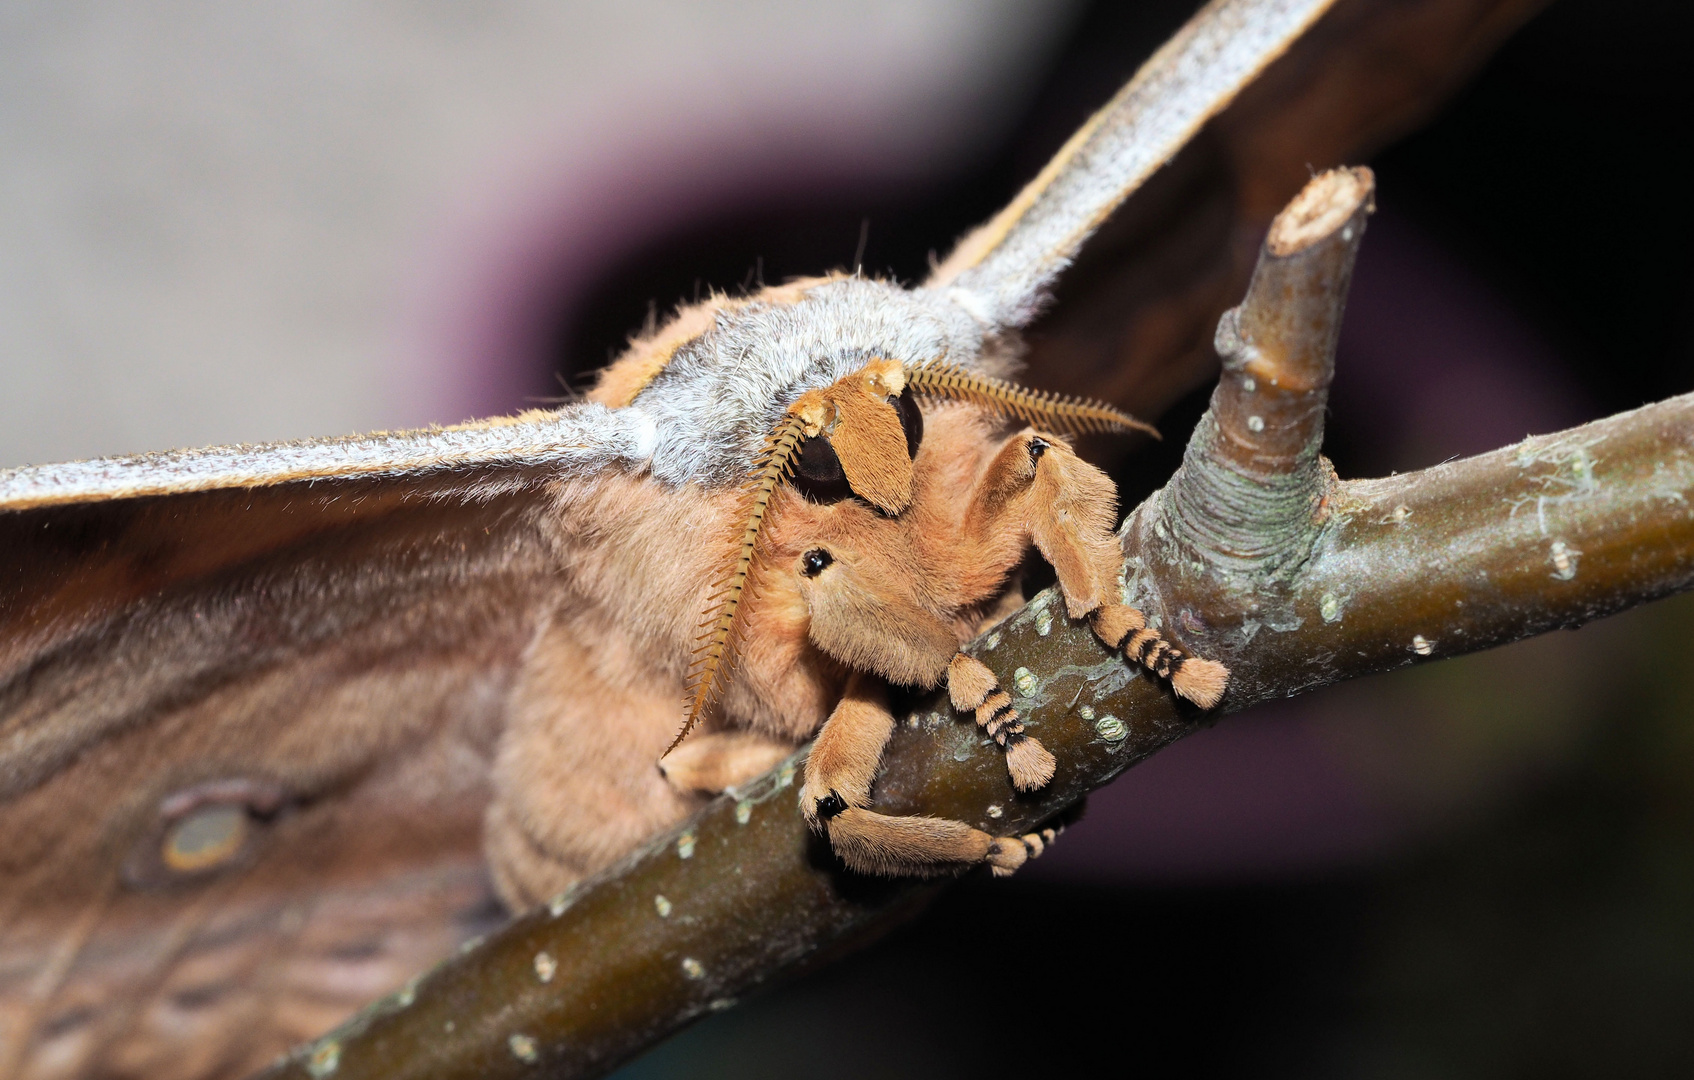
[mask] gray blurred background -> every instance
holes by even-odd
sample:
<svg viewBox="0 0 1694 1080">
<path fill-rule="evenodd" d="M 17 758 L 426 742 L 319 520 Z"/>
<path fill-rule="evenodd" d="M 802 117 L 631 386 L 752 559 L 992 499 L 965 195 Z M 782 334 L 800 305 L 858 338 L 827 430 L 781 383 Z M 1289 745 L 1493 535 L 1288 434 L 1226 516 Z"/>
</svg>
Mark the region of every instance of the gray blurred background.
<svg viewBox="0 0 1694 1080">
<path fill-rule="evenodd" d="M 812 187 L 911 184 L 949 169 L 1002 133 L 1076 14 L 1076 4 L 967 0 L 808 5 L 773 2 L 304 2 L 283 4 L 27 2 L 0 3 L 0 466 L 216 442 L 267 440 L 452 421 L 513 407 L 532 391 L 526 304 L 538 273 L 558 295 L 579 289 L 598 263 L 714 204 Z"/>
</svg>

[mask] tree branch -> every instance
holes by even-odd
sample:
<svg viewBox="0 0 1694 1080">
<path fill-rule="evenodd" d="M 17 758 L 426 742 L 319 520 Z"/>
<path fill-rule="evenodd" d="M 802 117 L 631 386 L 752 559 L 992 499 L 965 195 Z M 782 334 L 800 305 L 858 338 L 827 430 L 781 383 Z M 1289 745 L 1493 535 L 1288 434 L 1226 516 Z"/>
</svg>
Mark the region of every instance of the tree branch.
<svg viewBox="0 0 1694 1080">
<path fill-rule="evenodd" d="M 1226 370 L 1176 476 L 1125 521 L 1125 596 L 1195 652 L 1230 664 L 1233 680 L 1217 715 L 1363 674 L 1482 649 L 1557 627 L 1570 627 L 1694 584 L 1694 394 L 1470 459 L 1387 479 L 1340 483 L 1318 451 L 1336 336 L 1352 264 L 1371 204 L 1367 169 L 1320 175 L 1273 224 L 1243 305 L 1221 320 L 1217 342 Z M 509 926 L 275 1067 L 266 1076 L 475 1077 L 599 1075 L 699 1016 L 904 913 L 937 886 L 857 878 L 838 869 L 827 848 L 808 833 L 794 802 L 803 753 L 741 792 L 732 792 L 609 870 Z M 1201 716 L 1115 657 L 1048 592 L 968 648 L 1014 690 L 1026 724 L 1059 758 L 1055 782 L 1030 797 L 1012 791 L 998 750 L 933 694 L 898 726 L 877 784 L 877 809 L 951 816 L 1003 835 L 1037 825 L 1192 728 Z"/>
</svg>

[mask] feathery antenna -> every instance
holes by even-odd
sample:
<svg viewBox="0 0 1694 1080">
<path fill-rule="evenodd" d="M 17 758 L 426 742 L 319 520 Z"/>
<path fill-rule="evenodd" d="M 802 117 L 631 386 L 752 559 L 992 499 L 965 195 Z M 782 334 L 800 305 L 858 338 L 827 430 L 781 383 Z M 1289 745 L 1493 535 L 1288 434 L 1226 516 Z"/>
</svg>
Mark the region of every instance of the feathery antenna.
<svg viewBox="0 0 1694 1080">
<path fill-rule="evenodd" d="M 1155 428 L 1106 403 L 1029 389 L 1006 381 L 975 374 L 953 364 L 933 361 L 925 364 L 906 366 L 905 371 L 907 382 L 917 396 L 962 401 L 1045 428 L 1057 434 L 1071 435 L 1094 432 L 1125 432 L 1138 429 L 1160 439 Z"/>
<path fill-rule="evenodd" d="M 798 415 L 788 414 L 768 440 L 748 487 L 748 514 L 738 557 L 731 571 L 721 581 L 708 602 L 718 604 L 716 611 L 708 610 L 699 630 L 690 667 L 685 698 L 687 713 L 686 722 L 664 754 L 668 754 L 682 742 L 722 691 L 722 680 L 736 640 L 736 616 L 749 584 L 758 537 L 776 487 L 792 471 L 797 450 L 804 438 L 804 422 Z"/>
</svg>

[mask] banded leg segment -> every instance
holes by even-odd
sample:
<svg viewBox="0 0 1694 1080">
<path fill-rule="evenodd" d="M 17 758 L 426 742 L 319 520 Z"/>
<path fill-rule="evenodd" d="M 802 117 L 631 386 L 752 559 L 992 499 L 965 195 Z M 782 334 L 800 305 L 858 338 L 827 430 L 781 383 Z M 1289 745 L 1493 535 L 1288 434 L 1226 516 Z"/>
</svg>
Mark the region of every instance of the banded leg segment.
<svg viewBox="0 0 1694 1080">
<path fill-rule="evenodd" d="M 1113 649 L 1121 651 L 1126 659 L 1169 681 L 1174 692 L 1202 708 L 1212 708 L 1218 703 L 1227 687 L 1228 671 L 1222 664 L 1189 655 L 1166 641 L 1158 631 L 1147 626 L 1145 616 L 1135 608 L 1118 604 L 1107 604 L 1092 613 L 1091 620 L 1096 635 Z"/>
<path fill-rule="evenodd" d="M 1040 857 L 1064 830 L 1064 825 L 1060 823 L 1021 836 L 997 841 L 1003 848 L 997 860 L 992 861 L 993 873 L 996 877 L 1009 876 L 1029 860 Z"/>
<path fill-rule="evenodd" d="M 800 797 L 800 810 L 812 829 L 827 836 L 836 854 L 853 870 L 867 874 L 930 876 L 987 861 L 998 874 L 1009 874 L 1042 849 L 1049 838 L 1035 832 L 1026 837 L 996 837 L 956 820 L 922 816 L 889 816 L 869 810 L 870 790 L 883 750 L 896 722 L 887 709 L 883 685 L 872 676 L 857 673 L 850 680 L 843 698 L 819 733 L 807 762 Z"/>
<path fill-rule="evenodd" d="M 978 724 L 1005 751 L 1008 770 L 1014 785 L 1020 791 L 1034 791 L 1046 785 L 1054 775 L 1056 760 L 1037 739 L 1027 735 L 1018 713 L 1013 707 L 1010 695 L 1001 688 L 994 673 L 980 662 L 962 652 L 955 655 L 948 668 L 948 686 L 951 703 L 959 711 L 974 712 Z"/>
</svg>

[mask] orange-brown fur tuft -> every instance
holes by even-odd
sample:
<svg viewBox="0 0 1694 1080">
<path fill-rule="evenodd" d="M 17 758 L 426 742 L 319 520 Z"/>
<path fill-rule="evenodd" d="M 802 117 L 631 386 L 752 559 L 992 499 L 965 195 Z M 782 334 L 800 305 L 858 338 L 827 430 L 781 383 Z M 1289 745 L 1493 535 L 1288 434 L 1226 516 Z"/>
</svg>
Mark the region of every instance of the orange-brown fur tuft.
<svg viewBox="0 0 1694 1080">
<path fill-rule="evenodd" d="M 806 764 L 806 782 L 802 792 L 802 806 L 816 829 L 816 800 L 832 793 L 851 807 L 864 807 L 870 800 L 870 789 L 883 747 L 894 725 L 893 717 L 887 711 L 884 693 L 874 680 L 856 676 L 850 680 L 843 697 L 815 742 Z"/>
<path fill-rule="evenodd" d="M 706 733 L 690 739 L 667 754 L 659 763 L 659 771 L 670 784 L 680 791 L 696 791 L 713 794 L 746 782 L 764 773 L 794 752 L 792 746 L 756 732 L 738 730 Z"/>
<path fill-rule="evenodd" d="M 1110 647 L 1116 649 L 1120 647 L 1129 634 L 1145 627 L 1145 617 L 1135 608 L 1120 604 L 1106 604 L 1093 615 L 1093 625 L 1096 635 Z"/>
<path fill-rule="evenodd" d="M 950 872 L 984 861 L 995 847 L 1011 844 L 1023 850 L 1017 841 L 994 840 L 988 834 L 957 821 L 931 817 L 909 816 L 893 817 L 858 808 L 849 808 L 830 820 L 828 830 L 833 849 L 848 867 L 861 873 L 889 876 L 930 876 Z"/>
<path fill-rule="evenodd" d="M 1228 684 L 1229 672 L 1225 666 L 1215 661 L 1193 657 L 1184 657 L 1172 671 L 1170 678 L 1173 689 L 1176 693 L 1204 709 L 1214 708 L 1221 700 Z"/>
<path fill-rule="evenodd" d="M 906 509 L 912 498 L 913 464 L 907 453 L 905 438 L 898 414 L 885 397 L 861 386 L 845 388 L 832 398 L 836 411 L 836 425 L 829 436 L 850 486 L 855 493 L 889 514 L 898 514 Z"/>
<path fill-rule="evenodd" d="M 1020 791 L 1026 792 L 1038 790 L 1050 782 L 1055 773 L 1056 763 L 1053 755 L 1037 740 L 1027 736 L 1007 745 L 1006 762 L 1014 786 Z"/>
<path fill-rule="evenodd" d="M 960 711 L 971 711 L 982 705 L 988 696 L 998 688 L 997 677 L 984 664 L 964 653 L 957 653 L 949 664 L 948 675 L 948 685 L 950 700 L 954 708 Z"/>
</svg>

